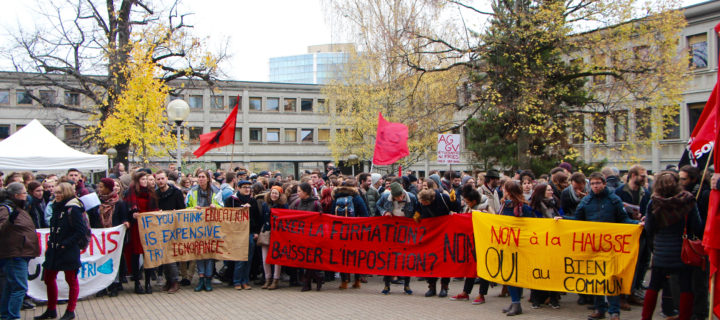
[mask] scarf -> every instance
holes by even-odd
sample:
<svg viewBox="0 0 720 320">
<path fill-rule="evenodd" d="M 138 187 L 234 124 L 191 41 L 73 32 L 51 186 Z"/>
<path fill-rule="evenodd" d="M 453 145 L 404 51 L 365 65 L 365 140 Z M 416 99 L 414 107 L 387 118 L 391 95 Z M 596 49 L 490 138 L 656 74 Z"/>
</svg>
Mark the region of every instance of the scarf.
<svg viewBox="0 0 720 320">
<path fill-rule="evenodd" d="M 115 191 L 112 191 L 111 193 L 104 195 L 99 195 L 101 203 L 99 207 L 101 224 L 105 228 L 112 227 L 112 217 L 114 212 L 115 204 L 119 201 L 119 197 Z"/>
<path fill-rule="evenodd" d="M 671 197 L 666 198 L 653 194 L 652 197 L 652 213 L 657 220 L 656 224 L 660 228 L 666 227 L 674 224 L 684 219 L 687 213 L 692 210 L 692 209 L 695 204 L 695 199 L 693 195 L 685 190 Z"/>
</svg>

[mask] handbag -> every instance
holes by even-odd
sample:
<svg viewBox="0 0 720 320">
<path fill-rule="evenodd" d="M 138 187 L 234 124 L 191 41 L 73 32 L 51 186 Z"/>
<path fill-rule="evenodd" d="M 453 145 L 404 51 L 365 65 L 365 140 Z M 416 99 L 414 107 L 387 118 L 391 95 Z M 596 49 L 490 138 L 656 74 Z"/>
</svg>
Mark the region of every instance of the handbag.
<svg viewBox="0 0 720 320">
<path fill-rule="evenodd" d="M 270 240 L 270 231 L 263 231 L 259 233 L 256 244 L 259 246 L 269 246 Z"/>
<path fill-rule="evenodd" d="M 685 226 L 684 231 L 682 237 L 683 240 L 681 254 L 681 259 L 684 264 L 694 266 L 700 267 L 705 270 L 707 258 L 707 254 L 702 244 L 702 240 L 698 239 L 694 235 L 692 239 L 688 239 L 687 232 L 687 213 L 685 219 Z"/>
</svg>

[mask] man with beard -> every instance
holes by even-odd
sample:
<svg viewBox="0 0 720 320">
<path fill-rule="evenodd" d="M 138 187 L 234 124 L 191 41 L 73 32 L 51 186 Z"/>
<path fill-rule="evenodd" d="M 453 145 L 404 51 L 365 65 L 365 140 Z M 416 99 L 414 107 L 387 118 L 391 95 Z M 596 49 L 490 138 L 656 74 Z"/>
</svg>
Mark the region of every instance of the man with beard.
<svg viewBox="0 0 720 320">
<path fill-rule="evenodd" d="M 156 186 L 157 186 L 156 194 L 158 199 L 158 208 L 161 210 L 174 210 L 185 209 L 184 197 L 182 191 L 168 183 L 168 176 L 169 172 L 165 170 L 160 170 L 155 173 Z M 168 292 L 168 294 L 175 294 L 179 289 L 178 276 L 179 272 L 177 263 L 169 263 L 162 266 L 166 280 L 163 290 Z"/>
<path fill-rule="evenodd" d="M 500 177 L 498 171 L 494 170 L 489 170 L 484 177 L 484 183 L 480 186 L 479 190 L 482 195 L 486 196 L 489 200 L 489 205 L 488 210 L 492 213 L 498 213 L 500 208 L 500 198 L 498 193 L 497 188 L 499 184 Z"/>
</svg>

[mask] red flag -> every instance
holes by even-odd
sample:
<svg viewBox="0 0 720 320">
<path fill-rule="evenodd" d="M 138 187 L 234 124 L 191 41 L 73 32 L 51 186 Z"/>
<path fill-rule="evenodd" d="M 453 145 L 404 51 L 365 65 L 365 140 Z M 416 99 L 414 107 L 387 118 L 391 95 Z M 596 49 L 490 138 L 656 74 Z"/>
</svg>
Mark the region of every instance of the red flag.
<svg viewBox="0 0 720 320">
<path fill-rule="evenodd" d="M 192 153 L 198 158 L 205 154 L 208 151 L 212 149 L 228 145 L 235 142 L 235 132 L 238 107 L 240 100 L 238 96 L 237 102 L 235 106 L 221 128 L 218 130 L 200 135 L 200 147 Z"/>
<path fill-rule="evenodd" d="M 710 157 L 710 154 L 715 142 L 715 127 L 717 116 L 717 110 L 716 106 L 718 101 L 718 84 L 717 82 L 706 104 L 691 135 L 679 164 L 680 167 L 684 165 L 689 164 L 702 170 L 704 169 L 706 164 Z"/>
<path fill-rule="evenodd" d="M 404 157 L 410 154 L 407 145 L 408 135 L 408 127 L 401 123 L 392 123 L 385 120 L 380 112 L 379 114 L 375 147 L 373 160 L 373 164 L 378 165 L 389 165 Z"/>
<path fill-rule="evenodd" d="M 710 269 L 710 280 L 715 282 L 714 289 L 714 298 L 711 302 L 714 315 L 720 318 L 720 278 L 717 273 L 720 267 L 720 211 L 720 190 L 712 188 L 708 207 L 707 220 L 704 232 L 703 243 L 709 255 Z M 720 141 L 720 136 L 717 129 L 720 128 L 720 117 L 716 116 L 712 124 L 712 137 L 716 147 Z M 716 169 L 720 167 L 720 153 L 717 148 L 714 148 L 714 165 Z M 706 108 L 711 107 L 715 109 L 715 114 L 717 114 L 717 110 L 720 106 L 717 102 L 717 97 L 713 105 L 706 104 Z M 715 32 L 720 34 L 720 23 L 715 26 Z M 712 95 L 717 96 L 718 85 L 716 81 L 716 85 Z M 718 75 L 720 80 L 720 73 Z"/>
</svg>

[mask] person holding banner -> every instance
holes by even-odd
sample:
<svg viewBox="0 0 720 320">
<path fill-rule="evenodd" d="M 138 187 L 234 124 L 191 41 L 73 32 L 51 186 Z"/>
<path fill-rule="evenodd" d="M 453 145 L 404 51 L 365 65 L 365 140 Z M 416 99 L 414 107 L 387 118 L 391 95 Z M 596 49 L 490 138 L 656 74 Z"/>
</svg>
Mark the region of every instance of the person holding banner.
<svg viewBox="0 0 720 320">
<path fill-rule="evenodd" d="M 269 192 L 265 194 L 265 200 L 262 205 L 262 209 L 263 225 L 258 239 L 261 249 L 263 266 L 266 279 L 265 284 L 260 288 L 263 289 L 274 290 L 278 288 L 281 274 L 282 266 L 278 265 L 270 265 L 265 262 L 269 252 L 269 236 L 271 229 L 271 209 L 273 208 L 288 209 L 287 196 L 283 192 L 283 188 L 279 186 L 273 186 Z M 274 272 L 270 272 L 272 268 L 274 268 Z M 262 239 L 266 237 L 268 239 Z"/>
<path fill-rule="evenodd" d="M 185 200 L 187 208 L 212 207 L 223 206 L 220 199 L 221 195 L 220 190 L 212 184 L 209 172 L 202 170 L 197 173 L 198 184 L 191 188 Z M 212 278 L 215 268 L 213 259 L 196 260 L 197 271 L 199 277 L 198 284 L 194 289 L 195 292 L 202 291 L 212 291 Z"/>
<path fill-rule="evenodd" d="M 416 211 L 419 210 L 419 204 L 414 195 L 403 190 L 401 185 L 396 182 L 390 183 L 390 193 L 383 193 L 377 203 L 376 208 L 377 212 L 382 216 L 395 217 L 402 217 L 413 218 L 415 214 L 418 214 L 416 221 L 419 221 L 419 213 Z M 384 276 L 383 279 L 385 285 L 383 290 L 380 292 L 386 295 L 390 293 L 390 284 L 393 276 Z M 412 291 L 409 286 L 410 282 L 410 277 L 400 277 L 404 282 L 404 292 L 409 295 L 411 295 Z M 389 196 L 393 197 L 389 200 L 388 200 Z"/>
<path fill-rule="evenodd" d="M 6 280 L 2 290 L 0 304 L 0 318 L 5 319 L 19 319 L 21 316 L 20 312 L 28 286 L 28 264 L 29 260 L 39 255 L 40 247 L 33 220 L 29 214 L 23 210 L 28 193 L 22 183 L 14 182 L 7 185 L 6 189 L 0 189 L 0 235 L 0 268 Z"/>
<path fill-rule="evenodd" d="M 120 198 L 118 194 L 115 190 L 115 180 L 108 178 L 102 178 L 96 187 L 96 191 L 101 202 L 98 212 L 96 226 L 91 222 L 91 226 L 100 228 L 109 228 L 123 224 L 127 229 L 130 226 L 127 207 L 125 203 Z M 110 297 L 116 297 L 122 285 L 121 283 L 120 272 L 118 272 L 116 277 L 112 284 L 106 289 L 99 291 L 95 296 L 100 297 L 108 293 Z"/>
<path fill-rule="evenodd" d="M 502 215 L 526 218 L 532 218 L 536 217 L 531 208 L 527 204 L 524 198 L 523 191 L 519 183 L 513 180 L 505 182 L 504 187 L 502 206 L 499 212 Z M 509 307 L 502 310 L 508 316 L 514 316 L 522 313 L 521 302 L 523 288 L 511 286 L 507 286 L 511 299 L 511 304 Z"/>
<path fill-rule="evenodd" d="M 255 241 L 262 228 L 262 218 L 257 200 L 251 194 L 252 185 L 250 181 L 244 180 L 237 183 L 239 191 L 228 199 L 227 207 L 245 207 L 249 208 L 249 221 L 250 225 L 248 259 L 247 261 L 234 261 L 233 283 L 235 290 L 250 290 L 253 288 L 249 285 L 250 267 L 252 263 L 252 258 L 254 254 Z"/>
<path fill-rule="evenodd" d="M 418 203 L 419 201 L 418 211 L 413 216 L 413 217 L 417 223 L 421 219 L 449 215 L 453 212 L 457 212 L 462 211 L 457 206 L 458 202 L 451 200 L 452 195 L 448 195 L 437 190 L 423 190 L 418 195 Z M 431 297 L 436 295 L 436 291 L 437 278 L 429 277 L 426 280 L 428 284 L 428 290 L 425 294 L 425 297 Z M 442 298 L 447 297 L 450 278 L 441 278 L 441 290 L 437 295 Z M 391 192 L 393 189 L 393 185 L 391 185 Z"/>
<path fill-rule="evenodd" d="M 331 209 L 332 214 L 337 216 L 354 217 L 368 217 L 367 207 L 365 207 L 365 203 L 356 187 L 356 183 L 355 180 L 348 180 L 343 182 L 340 186 L 334 188 L 331 194 L 332 198 Z M 350 278 L 350 274 L 346 273 L 341 273 L 341 283 L 339 289 L 347 289 Z M 356 274 L 352 288 L 361 288 L 361 274 Z"/>
<path fill-rule="evenodd" d="M 533 210 L 536 216 L 546 218 L 553 218 L 560 215 L 562 210 L 559 206 L 559 199 L 556 198 L 554 191 L 551 185 L 544 183 L 540 183 L 534 187 L 530 200 L 530 206 Z M 537 309 L 549 298 L 550 306 L 554 309 L 559 309 L 560 307 L 559 303 L 560 297 L 559 292 L 539 290 L 532 289 L 531 292 L 532 309 Z"/>
<path fill-rule="evenodd" d="M 168 183 L 168 171 L 164 170 L 160 170 L 155 173 L 156 184 L 157 186 L 156 195 L 158 199 L 158 206 L 160 210 L 176 210 L 185 208 L 184 197 L 182 191 Z M 162 289 L 169 294 L 174 294 L 179 290 L 178 275 L 178 264 L 173 262 L 162 266 L 166 281 L 166 282 Z"/>
<path fill-rule="evenodd" d="M 631 219 L 626 212 L 622 200 L 614 193 L 610 192 L 606 185 L 606 181 L 604 175 L 599 172 L 594 172 L 589 176 L 591 192 L 581 200 L 576 209 L 574 217 L 568 217 L 568 219 L 587 221 L 619 223 L 632 223 L 637 224 L 639 221 Z M 588 316 L 588 320 L 605 319 L 605 313 L 609 312 L 611 320 L 619 320 L 620 310 L 620 296 L 595 296 L 594 312 Z M 576 184 L 576 179 L 571 178 L 574 185 Z M 561 215 L 555 219 L 563 218 Z M 607 303 L 604 301 L 607 297 Z"/>
<path fill-rule="evenodd" d="M 152 294 L 151 277 L 152 269 L 145 269 L 144 275 L 145 277 L 145 288 L 141 287 L 140 280 L 141 274 L 139 258 L 143 253 L 143 248 L 139 231 L 138 220 L 140 213 L 153 211 L 157 210 L 157 199 L 154 190 L 149 189 L 147 174 L 149 173 L 139 170 L 133 174 L 132 179 L 127 195 L 124 200 L 128 208 L 128 212 L 132 216 L 130 230 L 130 238 L 129 245 L 126 246 L 131 254 L 131 259 L 130 263 L 133 274 L 135 286 L 134 292 L 137 294 Z"/>
<path fill-rule="evenodd" d="M 321 204 L 313 194 L 313 188 L 308 182 L 302 182 L 298 188 L 298 198 L 290 204 L 289 209 L 314 212 L 322 212 Z M 311 269 L 306 269 L 304 279 L 304 285 L 301 291 L 304 292 L 311 290 L 311 282 L 313 279 L 316 281 L 317 291 L 321 290 L 323 282 L 323 278 L 319 271 Z"/>
<path fill-rule="evenodd" d="M 684 264 L 681 259 L 683 237 L 686 230 L 689 237 L 702 235 L 703 230 L 694 195 L 687 191 L 683 190 L 679 183 L 678 175 L 674 172 L 666 171 L 659 174 L 654 185 L 654 190 L 649 204 L 647 208 L 645 227 L 649 239 L 653 239 L 654 253 L 652 257 L 651 277 L 649 287 L 646 291 L 642 313 L 642 319 L 651 319 L 655 309 L 658 293 L 669 274 L 676 274 L 679 278 L 680 290 L 679 319 L 685 320 L 690 318 L 693 312 L 692 267 Z"/>
<path fill-rule="evenodd" d="M 82 204 L 75 195 L 75 190 L 70 183 L 63 182 L 57 185 L 54 190 L 55 198 L 53 205 L 53 213 L 50 223 L 50 233 L 43 265 L 44 271 L 44 281 L 47 287 L 48 302 L 46 311 L 33 319 L 56 319 L 57 312 L 58 289 L 56 279 L 59 272 L 63 270 L 65 279 L 69 287 L 69 297 L 66 312 L 60 319 L 67 320 L 75 318 L 75 310 L 79 293 L 78 270 L 81 266 L 80 255 L 80 242 L 85 237 L 89 226 L 85 225 L 84 210 Z"/>
</svg>

